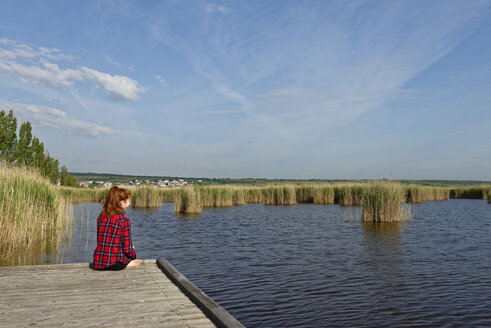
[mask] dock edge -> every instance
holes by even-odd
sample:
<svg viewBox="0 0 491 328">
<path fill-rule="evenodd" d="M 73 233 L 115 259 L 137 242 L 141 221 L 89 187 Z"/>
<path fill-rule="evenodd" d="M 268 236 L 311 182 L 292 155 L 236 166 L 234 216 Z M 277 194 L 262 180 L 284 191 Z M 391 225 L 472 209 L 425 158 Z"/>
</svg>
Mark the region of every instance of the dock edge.
<svg viewBox="0 0 491 328">
<path fill-rule="evenodd" d="M 217 325 L 220 328 L 245 328 L 241 323 L 223 308 L 215 302 L 182 274 L 169 262 L 164 258 L 159 258 L 157 261 L 157 265 L 180 290 L 208 316 L 212 319 L 213 323 Z"/>
</svg>

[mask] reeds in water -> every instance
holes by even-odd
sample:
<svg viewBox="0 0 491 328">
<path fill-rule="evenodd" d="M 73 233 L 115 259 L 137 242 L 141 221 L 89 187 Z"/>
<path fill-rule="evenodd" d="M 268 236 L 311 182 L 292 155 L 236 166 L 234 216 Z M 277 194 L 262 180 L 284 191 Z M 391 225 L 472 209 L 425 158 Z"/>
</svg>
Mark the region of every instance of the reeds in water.
<svg viewBox="0 0 491 328">
<path fill-rule="evenodd" d="M 176 196 L 176 190 L 172 188 L 167 188 L 163 189 L 159 189 L 160 199 L 161 202 L 171 203 L 175 201 L 174 200 Z"/>
<path fill-rule="evenodd" d="M 230 207 L 234 205 L 232 197 L 233 193 L 232 188 L 228 187 L 201 187 L 196 190 L 200 193 L 201 198 L 201 202 L 203 207 Z"/>
<path fill-rule="evenodd" d="M 347 206 L 360 206 L 362 202 L 362 199 L 366 185 L 352 184 L 345 184 L 347 185 L 336 186 L 334 187 L 335 197 L 335 202 L 340 205 Z"/>
<path fill-rule="evenodd" d="M 362 198 L 362 220 L 365 222 L 395 222 L 402 221 L 409 218 L 409 211 L 401 209 L 401 204 L 405 202 L 406 198 L 406 194 L 405 190 L 401 185 L 393 183 L 375 183 L 365 188 Z"/>
<path fill-rule="evenodd" d="M 159 205 L 161 197 L 158 189 L 153 187 L 138 187 L 140 188 L 135 188 L 131 190 L 132 203 L 134 208 L 157 208 Z"/>
<path fill-rule="evenodd" d="M 419 203 L 427 201 L 431 201 L 448 200 L 450 197 L 450 189 L 442 187 L 430 187 L 411 185 L 407 188 L 407 203 Z"/>
<path fill-rule="evenodd" d="M 334 204 L 334 197 L 335 199 L 334 188 L 331 186 L 317 186 L 319 185 L 311 186 L 298 186 L 295 188 L 296 194 L 296 198 L 298 203 L 304 203 L 325 204 Z"/>
<path fill-rule="evenodd" d="M 88 189 L 82 188 L 66 187 L 60 186 L 57 190 L 68 202 L 73 204 L 80 203 L 103 203 L 106 199 L 110 188 L 96 189 Z"/>
<path fill-rule="evenodd" d="M 294 186 L 273 186 L 271 187 L 267 187 L 263 189 L 264 204 L 269 205 L 292 205 L 296 204 L 296 194 Z"/>
<path fill-rule="evenodd" d="M 488 193 L 487 200 L 490 205 L 491 203 L 491 192 L 489 195 Z"/>
<path fill-rule="evenodd" d="M 454 188 L 450 190 L 450 194 L 451 198 L 464 199 L 486 199 L 488 194 L 489 194 L 490 188 L 489 186 L 485 186 L 470 187 L 466 187 Z"/>
<path fill-rule="evenodd" d="M 51 184 L 36 171 L 15 167 L 8 167 L 1 164 L 0 169 L 0 253 L 3 259 L 17 250 L 25 251 L 38 247 L 51 248 L 56 247 L 63 237 L 65 229 L 71 225 L 71 206 L 67 206 L 66 200 L 61 196 L 56 187 Z"/>
<path fill-rule="evenodd" d="M 194 188 L 190 187 L 185 187 L 177 190 L 176 195 L 174 203 L 174 210 L 176 213 L 187 214 L 197 214 L 201 213 L 202 209 L 201 196 L 200 192 Z"/>
<path fill-rule="evenodd" d="M 244 192 L 245 202 L 246 203 L 253 203 L 257 204 L 265 202 L 264 201 L 264 199 L 263 188 L 257 187 L 254 187 L 250 188 L 246 188 Z"/>
</svg>

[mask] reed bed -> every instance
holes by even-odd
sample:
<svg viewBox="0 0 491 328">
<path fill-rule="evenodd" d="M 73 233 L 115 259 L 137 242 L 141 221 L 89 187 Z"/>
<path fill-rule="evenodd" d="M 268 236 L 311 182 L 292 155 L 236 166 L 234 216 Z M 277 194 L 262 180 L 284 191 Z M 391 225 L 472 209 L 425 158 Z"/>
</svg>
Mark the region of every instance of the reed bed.
<svg viewBox="0 0 491 328">
<path fill-rule="evenodd" d="M 334 204 L 335 194 L 333 186 L 325 185 L 316 185 L 310 186 L 298 186 L 295 188 L 296 196 L 297 203 L 302 203 L 325 204 Z"/>
<path fill-rule="evenodd" d="M 293 205 L 297 203 L 296 198 L 296 194 L 294 186 L 273 186 L 271 187 L 266 187 L 263 189 L 264 205 Z"/>
<path fill-rule="evenodd" d="M 131 189 L 131 193 L 133 208 L 157 208 L 160 203 L 161 197 L 160 193 L 158 189 L 153 187 L 140 187 Z"/>
<path fill-rule="evenodd" d="M 80 203 L 102 203 L 106 200 L 109 190 L 108 188 L 98 189 L 89 189 L 69 187 L 63 187 L 59 186 L 57 190 L 68 202 L 73 204 Z"/>
<path fill-rule="evenodd" d="M 470 187 L 466 187 L 454 188 L 450 190 L 450 198 L 459 199 L 487 199 L 487 197 L 490 193 L 491 187 L 488 185 L 480 185 L 482 186 Z"/>
<path fill-rule="evenodd" d="M 491 203 L 491 192 L 489 195 L 488 193 L 487 200 L 490 205 Z"/>
<path fill-rule="evenodd" d="M 163 189 L 159 189 L 160 201 L 160 202 L 173 203 L 176 197 L 176 190 L 174 189 L 167 188 Z"/>
<path fill-rule="evenodd" d="M 333 187 L 331 186 L 323 186 L 319 187 L 314 188 L 314 204 L 321 204 L 326 205 L 335 204 L 335 192 Z"/>
<path fill-rule="evenodd" d="M 442 187 L 426 187 L 414 185 L 410 185 L 407 189 L 407 203 L 420 203 L 426 201 L 448 200 L 450 197 L 450 189 Z"/>
<path fill-rule="evenodd" d="M 10 167 L 4 165 L 0 167 L 0 250 L 1 258 L 7 259 L 18 251 L 29 252 L 37 248 L 49 249 L 56 248 L 62 239 L 65 230 L 70 228 L 71 220 L 71 206 L 67 206 L 67 202 L 53 185 L 36 171 L 17 167 Z"/>
<path fill-rule="evenodd" d="M 229 207 L 233 206 L 233 189 L 230 187 L 200 187 L 196 189 L 200 194 L 201 202 L 203 207 Z"/>
<path fill-rule="evenodd" d="M 251 188 L 244 188 L 244 192 L 245 202 L 250 204 L 252 203 L 256 204 L 263 203 L 264 199 L 263 188 L 259 187 L 253 187 Z"/>
<path fill-rule="evenodd" d="M 407 208 L 402 209 L 401 205 L 406 202 L 406 189 L 399 184 L 393 183 L 375 183 L 364 188 L 362 199 L 362 220 L 365 222 L 397 222 L 409 219 L 410 216 Z"/>
<path fill-rule="evenodd" d="M 238 206 L 243 205 L 246 203 L 245 198 L 245 190 L 241 188 L 237 188 L 235 186 L 232 190 L 232 202 L 234 206 Z"/>
<path fill-rule="evenodd" d="M 340 205 L 347 206 L 360 206 L 362 203 L 362 198 L 365 191 L 368 185 L 362 184 L 347 184 L 345 185 L 339 185 L 334 187 L 335 199 L 335 203 Z"/>
<path fill-rule="evenodd" d="M 176 213 L 187 214 L 200 214 L 202 210 L 201 193 L 197 189 L 190 187 L 184 187 L 186 188 L 181 188 L 176 191 L 176 197 L 174 203 L 174 210 Z"/>
</svg>

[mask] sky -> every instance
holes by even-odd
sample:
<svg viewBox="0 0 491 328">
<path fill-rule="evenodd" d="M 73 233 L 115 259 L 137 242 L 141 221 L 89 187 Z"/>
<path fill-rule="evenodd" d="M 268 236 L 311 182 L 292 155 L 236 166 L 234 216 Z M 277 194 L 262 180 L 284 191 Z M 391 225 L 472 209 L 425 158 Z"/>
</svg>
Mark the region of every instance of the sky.
<svg viewBox="0 0 491 328">
<path fill-rule="evenodd" d="M 13 110 L 19 122 L 31 121 L 34 135 L 43 141 L 49 153 L 71 172 L 113 173 L 135 175 L 230 178 L 353 179 L 408 179 L 491 180 L 491 0 L 393 1 L 282 1 L 270 0 L 248 1 L 13 1 L 0 1 L 0 110 Z"/>
</svg>

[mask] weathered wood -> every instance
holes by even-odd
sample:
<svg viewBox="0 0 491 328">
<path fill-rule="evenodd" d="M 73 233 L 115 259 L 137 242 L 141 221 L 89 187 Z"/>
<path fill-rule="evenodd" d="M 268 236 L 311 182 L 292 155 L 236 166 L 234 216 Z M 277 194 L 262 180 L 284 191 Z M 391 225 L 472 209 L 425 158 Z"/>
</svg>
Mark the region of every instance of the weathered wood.
<svg viewBox="0 0 491 328">
<path fill-rule="evenodd" d="M 164 258 L 157 259 L 157 264 L 161 269 L 169 278 L 172 281 L 197 305 L 210 317 L 219 328 L 244 328 L 244 326 L 224 309 L 216 303 L 183 275 L 169 262 Z"/>
<path fill-rule="evenodd" d="M 22 327 L 34 325 L 38 327 L 69 326 L 74 327 L 103 327 L 107 326 L 164 327 L 174 328 L 185 327 L 215 327 L 214 323 L 185 295 L 161 271 L 154 260 L 146 260 L 137 268 L 130 268 L 120 271 L 97 271 L 90 269 L 88 264 L 39 265 L 35 266 L 0 267 L 0 327 Z"/>
</svg>

